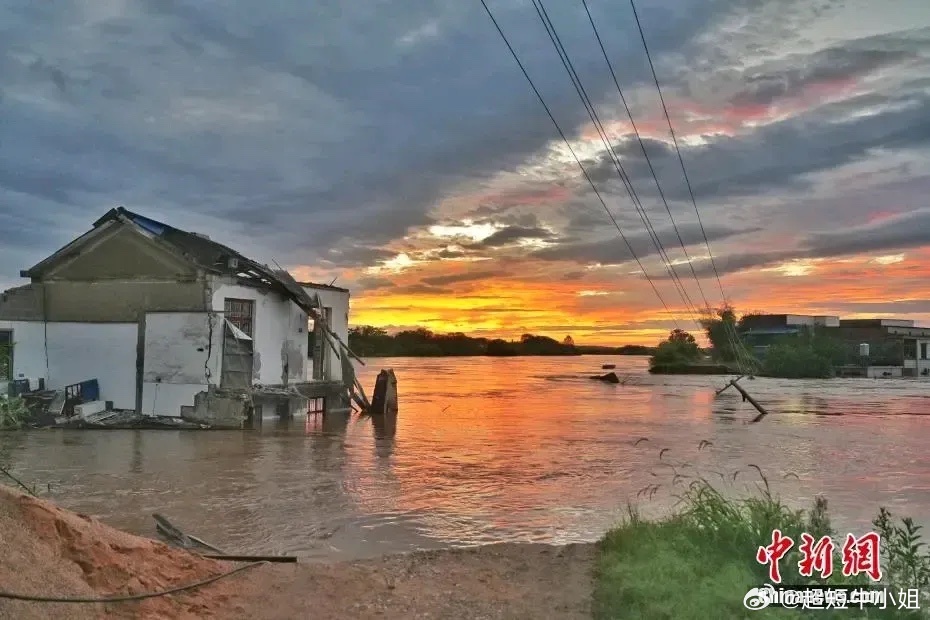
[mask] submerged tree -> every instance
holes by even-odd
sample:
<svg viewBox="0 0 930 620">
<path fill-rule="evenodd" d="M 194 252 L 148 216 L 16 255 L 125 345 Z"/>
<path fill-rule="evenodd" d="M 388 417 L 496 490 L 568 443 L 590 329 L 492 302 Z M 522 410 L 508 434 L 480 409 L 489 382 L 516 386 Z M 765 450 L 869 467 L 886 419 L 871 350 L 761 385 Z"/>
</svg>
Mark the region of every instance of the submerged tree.
<svg viewBox="0 0 930 620">
<path fill-rule="evenodd" d="M 698 361 L 701 356 L 701 351 L 693 335 L 681 329 L 676 329 L 671 331 L 667 339 L 659 344 L 650 361 L 651 366 L 668 365 L 685 365 Z"/>
<path fill-rule="evenodd" d="M 711 345 L 712 356 L 716 361 L 727 362 L 736 361 L 738 353 L 735 346 L 739 346 L 736 315 L 735 310 L 729 303 L 725 304 L 712 312 L 707 312 L 700 322 Z"/>
</svg>

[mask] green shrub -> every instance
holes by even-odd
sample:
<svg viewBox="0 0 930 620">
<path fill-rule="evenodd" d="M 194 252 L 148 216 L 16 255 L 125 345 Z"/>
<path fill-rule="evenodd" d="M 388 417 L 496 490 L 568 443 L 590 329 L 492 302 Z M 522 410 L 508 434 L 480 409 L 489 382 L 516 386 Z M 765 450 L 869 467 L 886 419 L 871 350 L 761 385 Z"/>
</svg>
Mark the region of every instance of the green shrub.
<svg viewBox="0 0 930 620">
<path fill-rule="evenodd" d="M 31 416 L 31 412 L 23 399 L 18 397 L 6 398 L 0 397 L 0 430 L 11 430 L 23 428 L 27 423 Z"/>
</svg>

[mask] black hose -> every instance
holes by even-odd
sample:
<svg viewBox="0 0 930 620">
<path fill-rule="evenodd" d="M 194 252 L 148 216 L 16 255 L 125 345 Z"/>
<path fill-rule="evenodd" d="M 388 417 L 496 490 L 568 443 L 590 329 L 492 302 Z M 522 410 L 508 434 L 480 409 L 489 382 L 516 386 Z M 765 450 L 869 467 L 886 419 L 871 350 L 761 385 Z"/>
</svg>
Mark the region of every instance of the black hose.
<svg viewBox="0 0 930 620">
<path fill-rule="evenodd" d="M 107 603 L 136 601 L 168 595 L 201 587 L 246 570 L 266 563 L 261 561 L 245 565 L 197 582 L 162 591 L 132 595 L 96 598 L 86 597 L 44 597 L 0 591 L 0 598 L 25 601 L 51 603 Z"/>
</svg>

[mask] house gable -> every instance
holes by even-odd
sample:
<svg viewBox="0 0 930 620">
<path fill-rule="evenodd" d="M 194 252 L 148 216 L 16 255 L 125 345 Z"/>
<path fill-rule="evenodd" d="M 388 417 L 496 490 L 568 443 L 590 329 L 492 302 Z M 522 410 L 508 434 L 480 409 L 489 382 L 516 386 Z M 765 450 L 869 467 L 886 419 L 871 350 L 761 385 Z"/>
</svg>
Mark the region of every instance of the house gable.
<svg viewBox="0 0 930 620">
<path fill-rule="evenodd" d="M 64 248 L 27 272 L 35 280 L 85 281 L 139 279 L 166 280 L 188 279 L 197 275 L 197 268 L 195 264 L 166 244 L 160 242 L 130 222 L 111 221 L 95 229 Z"/>
</svg>

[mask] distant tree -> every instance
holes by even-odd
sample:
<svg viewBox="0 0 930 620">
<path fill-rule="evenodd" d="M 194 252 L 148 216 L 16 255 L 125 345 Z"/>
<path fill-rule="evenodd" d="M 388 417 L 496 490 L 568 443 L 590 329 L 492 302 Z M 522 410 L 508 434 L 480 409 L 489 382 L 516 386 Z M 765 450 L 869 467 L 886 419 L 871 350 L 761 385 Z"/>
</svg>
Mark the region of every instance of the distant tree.
<svg viewBox="0 0 930 620">
<path fill-rule="evenodd" d="M 685 365 L 695 362 L 701 358 L 701 351 L 693 335 L 681 329 L 676 329 L 671 331 L 667 339 L 659 344 L 650 361 L 651 366 L 664 365 Z"/>
<path fill-rule="evenodd" d="M 733 346 L 739 346 L 736 340 L 737 336 L 737 324 L 735 310 L 730 304 L 725 304 L 716 310 L 708 313 L 701 319 L 700 323 L 711 346 L 711 354 L 717 361 L 728 362 L 737 360 L 737 352 Z"/>
<path fill-rule="evenodd" d="M 571 335 L 566 335 L 562 342 L 563 345 L 569 346 L 573 346 L 576 344 L 575 343 Z"/>
<path fill-rule="evenodd" d="M 519 354 L 516 344 L 500 339 L 489 340 L 487 344 L 486 352 L 488 356 L 514 356 Z"/>
<path fill-rule="evenodd" d="M 667 340 L 670 342 L 684 345 L 695 344 L 696 340 L 693 335 L 683 330 L 677 328 L 672 330 Z"/>
</svg>

